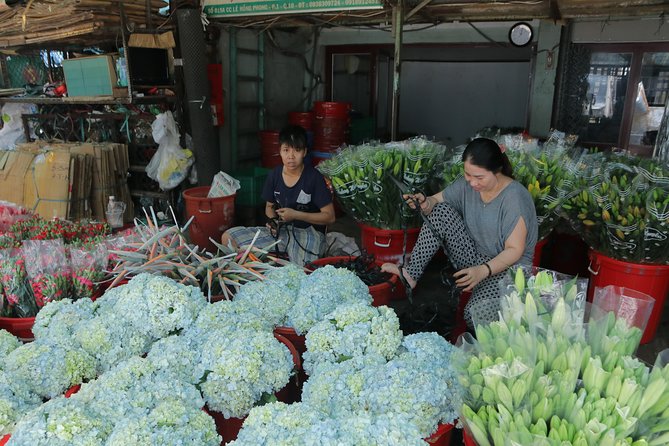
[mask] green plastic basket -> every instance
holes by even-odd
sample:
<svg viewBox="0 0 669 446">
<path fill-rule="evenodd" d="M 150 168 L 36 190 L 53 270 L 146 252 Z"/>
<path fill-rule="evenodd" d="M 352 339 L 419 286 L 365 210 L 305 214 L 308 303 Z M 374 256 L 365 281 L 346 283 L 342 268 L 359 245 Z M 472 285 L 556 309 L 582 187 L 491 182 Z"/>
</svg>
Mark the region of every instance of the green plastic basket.
<svg viewBox="0 0 669 446">
<path fill-rule="evenodd" d="M 230 174 L 240 182 L 240 188 L 237 192 L 236 203 L 242 206 L 258 206 L 264 203 L 264 201 L 261 196 L 262 191 L 265 181 L 270 170 L 262 167 L 254 167 L 252 168 L 242 169 Z"/>
</svg>

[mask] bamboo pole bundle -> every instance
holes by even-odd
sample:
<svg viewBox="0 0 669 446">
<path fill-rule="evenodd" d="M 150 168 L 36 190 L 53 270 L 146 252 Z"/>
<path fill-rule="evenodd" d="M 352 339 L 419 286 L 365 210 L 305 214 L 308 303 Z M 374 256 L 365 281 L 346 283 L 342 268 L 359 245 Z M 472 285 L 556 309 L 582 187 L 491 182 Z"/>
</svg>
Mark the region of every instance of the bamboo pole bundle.
<svg viewBox="0 0 669 446">
<path fill-rule="evenodd" d="M 110 29 L 120 27 L 122 18 L 136 29 L 161 24 L 165 19 L 158 11 L 169 4 L 164 0 L 152 0 L 148 1 L 150 9 L 149 13 L 150 23 L 147 23 L 147 0 L 33 0 L 23 6 L 0 12 L 0 47 L 7 47 L 41 43 L 48 41 L 66 39 L 91 33 L 102 33 Z"/>
</svg>

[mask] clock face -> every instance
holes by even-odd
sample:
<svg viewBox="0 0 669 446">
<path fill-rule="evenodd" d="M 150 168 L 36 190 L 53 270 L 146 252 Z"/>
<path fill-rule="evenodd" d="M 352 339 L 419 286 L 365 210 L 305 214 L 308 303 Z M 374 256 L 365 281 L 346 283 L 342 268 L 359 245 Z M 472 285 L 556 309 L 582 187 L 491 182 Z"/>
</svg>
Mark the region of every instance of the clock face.
<svg viewBox="0 0 669 446">
<path fill-rule="evenodd" d="M 528 23 L 520 22 L 514 25 L 513 25 L 509 32 L 509 39 L 512 44 L 519 47 L 526 46 L 532 41 L 533 33 L 532 27 Z"/>
</svg>

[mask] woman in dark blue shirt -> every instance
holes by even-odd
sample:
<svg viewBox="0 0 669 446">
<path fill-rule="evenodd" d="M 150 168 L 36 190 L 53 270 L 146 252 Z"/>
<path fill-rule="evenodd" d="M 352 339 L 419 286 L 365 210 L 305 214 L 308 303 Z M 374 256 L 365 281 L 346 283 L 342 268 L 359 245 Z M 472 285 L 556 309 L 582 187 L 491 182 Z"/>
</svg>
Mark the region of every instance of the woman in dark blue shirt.
<svg viewBox="0 0 669 446">
<path fill-rule="evenodd" d="M 222 237 L 222 243 L 234 246 L 244 246 L 249 244 L 258 233 L 254 246 L 264 248 L 278 241 L 278 250 L 286 253 L 291 262 L 301 265 L 312 261 L 321 256 L 325 249 L 325 227 L 335 222 L 335 213 L 331 194 L 322 175 L 310 165 L 304 165 L 304 159 L 307 153 L 306 144 L 306 133 L 301 126 L 288 126 L 281 131 L 279 137 L 282 164 L 270 172 L 263 188 L 262 197 L 266 201 L 265 212 L 270 221 L 265 227 L 234 227 L 225 232 Z"/>
</svg>

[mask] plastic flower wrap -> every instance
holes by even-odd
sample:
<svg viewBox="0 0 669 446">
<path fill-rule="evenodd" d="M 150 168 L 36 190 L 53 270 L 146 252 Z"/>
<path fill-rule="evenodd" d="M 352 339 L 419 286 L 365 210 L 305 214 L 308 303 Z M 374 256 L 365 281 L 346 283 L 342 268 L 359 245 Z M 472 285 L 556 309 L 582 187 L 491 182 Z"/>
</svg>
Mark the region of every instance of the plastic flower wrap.
<svg viewBox="0 0 669 446">
<path fill-rule="evenodd" d="M 502 297 L 499 303 L 502 318 L 509 323 L 522 324 L 528 329 L 535 329 L 540 322 L 545 328 L 551 324 L 556 331 L 565 332 L 572 327 L 576 334 L 581 332 L 585 314 L 588 280 L 575 277 L 536 267 L 518 266 L 508 270 L 506 275 L 499 282 L 499 290 Z M 472 314 L 476 314 L 476 309 L 472 308 Z"/>
<path fill-rule="evenodd" d="M 275 268 L 265 274 L 266 280 L 271 280 L 290 290 L 294 293 L 297 294 L 299 290 L 301 282 L 307 275 L 304 269 L 292 263 L 289 263 L 283 266 Z"/>
<path fill-rule="evenodd" d="M 351 271 L 341 268 L 334 268 L 329 264 L 316 270 L 302 281 L 295 304 L 288 314 L 288 325 L 293 327 L 298 334 L 306 333 L 310 328 L 339 305 L 345 303 L 361 302 L 371 304 L 372 300 L 368 287 Z"/>
<path fill-rule="evenodd" d="M 221 444 L 221 438 L 217 433 L 214 420 L 202 410 L 185 405 L 181 400 L 172 398 L 161 402 L 147 413 L 136 417 L 122 419 L 115 427 L 105 444 L 109 446 L 177 445 L 186 445 L 217 446 Z"/>
<path fill-rule="evenodd" d="M 4 358 L 8 354 L 23 344 L 20 340 L 4 329 L 0 329 L 0 358 Z"/>
<path fill-rule="evenodd" d="M 653 298 L 643 293 L 627 288 L 612 285 L 595 289 L 588 327 L 588 341 L 594 354 L 599 355 L 604 359 L 610 352 L 617 352 L 620 356 L 633 355 L 638 347 L 655 303 Z"/>
<path fill-rule="evenodd" d="M 109 256 L 104 245 L 97 245 L 89 249 L 84 249 L 70 248 L 70 254 L 72 269 L 72 275 L 73 297 L 76 298 L 86 297 L 90 298 L 96 293 L 100 286 L 100 282 L 104 279 L 106 275 L 105 270 L 107 266 Z"/>
<path fill-rule="evenodd" d="M 14 382 L 4 371 L 0 371 L 0 435 L 4 435 L 13 431 L 15 423 L 26 413 L 42 404 L 42 399 L 38 396 L 30 392 L 25 386 L 20 387 L 19 383 Z"/>
<path fill-rule="evenodd" d="M 5 357 L 3 363 L 3 369 L 11 378 L 24 384 L 33 392 L 45 398 L 52 398 L 62 394 L 70 387 L 96 377 L 96 360 L 82 349 L 67 349 L 38 342 L 33 342 L 22 346 L 14 350 Z"/>
<path fill-rule="evenodd" d="M 668 370 L 661 367 L 650 372 L 642 362 L 628 355 L 635 347 L 638 337 L 631 334 L 628 324 L 640 306 L 624 304 L 618 299 L 605 299 L 616 308 L 605 308 L 604 317 L 593 319 L 588 326 L 588 341 L 592 347 L 586 343 L 585 326 L 576 331 L 574 325 L 565 322 L 564 308 L 558 304 L 566 298 L 560 296 L 555 306 L 544 316 L 537 315 L 537 306 L 531 292 L 515 311 L 524 314 L 521 318 L 514 317 L 512 312 L 502 312 L 502 318 L 477 331 L 477 342 L 464 337 L 459 340 L 462 357 L 460 378 L 465 390 L 461 419 L 478 445 L 532 444 L 541 445 L 664 445 L 669 434 L 659 418 L 669 413 Z M 560 291 L 559 284 L 553 284 L 557 296 Z M 617 315 L 626 320 L 622 325 Z"/>
<path fill-rule="evenodd" d="M 96 359 L 98 369 L 103 372 L 108 370 L 120 362 L 133 356 L 144 354 L 148 352 L 154 339 L 146 333 L 139 330 L 127 320 L 126 315 L 109 312 L 99 312 L 94 318 L 84 320 L 74 327 L 72 337 L 78 345 Z"/>
<path fill-rule="evenodd" d="M 291 309 L 295 302 L 297 293 L 277 282 L 270 280 L 249 282 L 241 286 L 234 297 L 234 301 L 239 302 L 245 302 L 249 303 L 252 310 L 260 315 L 274 326 L 285 325 L 288 311 Z"/>
<path fill-rule="evenodd" d="M 273 394 L 287 384 L 293 372 L 293 361 L 291 353 L 285 345 L 275 339 L 271 333 L 244 331 L 225 337 L 224 333 L 212 331 L 202 345 L 202 365 L 206 372 L 206 379 L 199 385 L 209 409 L 222 413 L 226 418 L 234 417 L 243 418 L 264 394 Z"/>
<path fill-rule="evenodd" d="M 304 354 L 304 368 L 308 375 L 312 375 L 314 367 L 323 362 L 341 363 L 354 357 L 371 353 L 380 355 L 388 360 L 394 356 L 402 340 L 403 333 L 400 329 L 399 321 L 393 309 L 383 306 L 377 308 L 364 303 L 359 302 L 339 306 L 332 312 L 325 316 L 323 320 L 312 327 L 306 335 L 306 342 L 307 350 Z"/>
<path fill-rule="evenodd" d="M 103 414 L 93 412 L 76 400 L 60 397 L 49 401 L 25 416 L 17 424 L 10 441 L 11 445 L 24 446 L 74 446 L 103 445 L 110 431 L 115 420 Z"/>
<path fill-rule="evenodd" d="M 248 301 L 225 300 L 206 305 L 202 308 L 193 324 L 184 331 L 185 336 L 203 339 L 208 332 L 213 331 L 221 331 L 232 334 L 239 330 L 247 330 L 271 332 L 273 327 L 270 321 L 253 311 L 253 303 Z"/>
<path fill-rule="evenodd" d="M 419 217 L 409 213 L 399 205 L 400 192 L 390 177 L 396 178 L 415 190 L 426 190 L 430 179 L 441 170 L 440 162 L 444 159 L 445 147 L 424 138 L 417 138 L 401 142 L 394 142 L 383 145 L 372 144 L 346 148 L 331 159 L 319 164 L 319 170 L 331 180 L 337 197 L 343 208 L 359 222 L 378 228 L 389 229 L 400 229 L 404 226 L 409 227 L 416 227 L 420 225 Z"/>
<path fill-rule="evenodd" d="M 628 155 L 591 153 L 585 152 L 571 166 L 573 180 L 569 184 L 561 209 L 562 214 L 592 249 L 615 259 L 638 263 L 664 264 L 669 262 L 669 174 L 669 165 Z"/>
<path fill-rule="evenodd" d="M 568 171 L 564 168 L 565 159 L 573 148 L 576 139 L 567 137 L 559 132 L 553 131 L 548 139 L 540 149 L 537 145 L 534 149 L 528 150 L 522 139 L 508 138 L 512 145 L 507 146 L 507 154 L 513 167 L 514 178 L 527 188 L 534 201 L 539 227 L 539 241 L 548 236 L 558 222 L 559 217 L 556 211 L 564 192 L 564 183 L 569 177 Z"/>
<path fill-rule="evenodd" d="M 191 325 L 206 302 L 200 289 L 195 287 L 180 284 L 166 277 L 147 274 L 140 274 L 132 279 L 125 285 L 118 287 L 118 298 L 114 309 L 116 314 L 123 317 L 140 332 L 157 339 L 168 336 Z"/>
<path fill-rule="evenodd" d="M 68 345 L 74 345 L 74 329 L 77 325 L 93 318 L 99 305 L 89 299 L 81 299 L 73 302 L 71 299 L 62 299 L 64 300 L 50 302 L 36 315 L 32 330 L 36 340 L 44 340 L 64 347 Z"/>
<path fill-rule="evenodd" d="M 8 249 L 4 250 L 0 250 L 0 280 L 2 283 L 2 305 L 1 314 L 5 317 L 34 317 L 38 310 L 32 290 L 27 280 L 27 273 L 24 260 L 20 250 L 16 249 Z"/>
<path fill-rule="evenodd" d="M 26 262 L 26 268 L 37 306 L 41 308 L 51 301 L 71 297 L 72 286 L 70 264 L 63 240 L 24 240 L 22 249 L 24 258 Z"/>
</svg>

